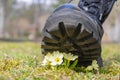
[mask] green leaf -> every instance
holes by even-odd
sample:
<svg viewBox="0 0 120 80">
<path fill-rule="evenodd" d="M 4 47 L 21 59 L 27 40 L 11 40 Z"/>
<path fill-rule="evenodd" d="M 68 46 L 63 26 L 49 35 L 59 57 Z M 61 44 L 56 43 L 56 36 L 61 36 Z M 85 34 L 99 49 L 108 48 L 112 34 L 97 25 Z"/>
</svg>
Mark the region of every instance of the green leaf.
<svg viewBox="0 0 120 80">
<path fill-rule="evenodd" d="M 76 66 L 78 62 L 78 60 L 75 60 L 71 66 L 70 65 L 70 69 L 74 69 Z"/>
</svg>

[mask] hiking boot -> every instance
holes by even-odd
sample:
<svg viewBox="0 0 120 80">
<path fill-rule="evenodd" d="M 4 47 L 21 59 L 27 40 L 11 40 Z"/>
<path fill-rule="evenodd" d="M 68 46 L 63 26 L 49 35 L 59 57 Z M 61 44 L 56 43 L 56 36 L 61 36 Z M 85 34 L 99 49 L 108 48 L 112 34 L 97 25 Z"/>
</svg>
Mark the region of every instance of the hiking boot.
<svg viewBox="0 0 120 80">
<path fill-rule="evenodd" d="M 91 17 L 95 19 L 95 18 L 99 20 L 101 23 L 102 25 L 103 23 L 106 19 L 111 11 L 114 4 L 116 0 L 80 0 L 78 6 L 85 11 L 89 13 Z"/>
<path fill-rule="evenodd" d="M 79 56 L 79 61 L 78 66 L 87 66 L 91 64 L 92 60 L 97 60 L 99 66 L 103 66 L 101 56 L 101 41 L 103 34 L 103 29 L 101 25 L 94 20 L 83 10 L 71 4 L 63 4 L 63 5 L 59 7 L 51 14 L 47 20 L 44 29 L 43 27 L 42 36 L 42 48 L 44 53 L 49 52 L 58 51 L 62 52 L 71 53 Z"/>
</svg>

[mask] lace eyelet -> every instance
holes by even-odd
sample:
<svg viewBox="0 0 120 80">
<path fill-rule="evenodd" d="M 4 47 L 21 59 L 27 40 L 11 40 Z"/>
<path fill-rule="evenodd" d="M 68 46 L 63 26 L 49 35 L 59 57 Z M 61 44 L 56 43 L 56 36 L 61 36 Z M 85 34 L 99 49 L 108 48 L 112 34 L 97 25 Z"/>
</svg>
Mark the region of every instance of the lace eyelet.
<svg viewBox="0 0 120 80">
<path fill-rule="evenodd" d="M 86 2 L 84 2 L 84 6 L 88 6 L 89 4 Z"/>
</svg>

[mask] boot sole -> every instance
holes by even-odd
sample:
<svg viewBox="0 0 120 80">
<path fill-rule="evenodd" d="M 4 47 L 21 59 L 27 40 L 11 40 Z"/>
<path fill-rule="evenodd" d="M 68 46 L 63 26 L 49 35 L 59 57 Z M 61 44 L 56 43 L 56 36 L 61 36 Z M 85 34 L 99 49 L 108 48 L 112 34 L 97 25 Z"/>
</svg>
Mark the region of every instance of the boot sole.
<svg viewBox="0 0 120 80">
<path fill-rule="evenodd" d="M 90 61 L 94 59 L 96 59 L 100 56 L 101 50 L 101 46 L 98 41 L 98 40 L 95 39 L 93 35 L 93 32 L 90 32 L 85 29 L 80 22 L 77 26 L 66 25 L 65 26 L 63 22 L 61 22 L 58 24 L 58 28 L 57 30 L 47 31 L 46 30 L 47 34 L 49 34 L 48 36 L 44 36 L 43 41 L 42 48 L 45 49 L 43 50 L 48 52 L 57 51 L 64 52 L 69 53 L 69 52 L 73 54 L 78 55 L 80 60 L 83 61 Z"/>
</svg>

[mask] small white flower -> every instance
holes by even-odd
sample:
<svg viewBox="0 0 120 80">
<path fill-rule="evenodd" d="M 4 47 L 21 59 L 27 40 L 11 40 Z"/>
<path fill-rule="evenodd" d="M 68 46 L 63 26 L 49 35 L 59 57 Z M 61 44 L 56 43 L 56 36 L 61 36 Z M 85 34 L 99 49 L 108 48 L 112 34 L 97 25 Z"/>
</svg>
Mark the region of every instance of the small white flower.
<svg viewBox="0 0 120 80">
<path fill-rule="evenodd" d="M 99 69 L 99 65 L 98 65 L 96 60 L 93 60 L 92 63 L 93 68 L 96 70 L 98 70 Z"/>
<path fill-rule="evenodd" d="M 68 53 L 69 54 L 64 53 L 64 57 L 65 59 L 73 61 L 79 57 L 77 56 L 72 55 L 74 54 Z"/>
<path fill-rule="evenodd" d="M 63 60 L 63 54 L 62 54 L 57 51 L 53 52 L 53 59 L 51 61 L 51 65 L 54 65 L 52 66 L 57 65 L 58 65 L 62 64 Z"/>
<path fill-rule="evenodd" d="M 44 57 L 44 59 L 41 65 L 45 66 L 46 65 L 51 65 L 51 61 L 53 56 L 49 53 Z"/>
<path fill-rule="evenodd" d="M 55 66 L 56 65 L 60 65 L 63 61 L 63 59 L 59 57 L 56 57 L 56 59 L 55 57 L 51 63 L 51 65 Z"/>
<path fill-rule="evenodd" d="M 63 54 L 59 53 L 61 52 L 56 51 L 54 52 L 53 53 L 53 54 L 48 53 L 44 58 L 44 59 L 41 65 L 45 66 L 46 65 L 51 65 L 55 66 L 56 65 L 60 65 L 63 61 Z"/>
<path fill-rule="evenodd" d="M 96 60 L 93 60 L 92 63 L 93 64 L 89 66 L 85 69 L 87 70 L 90 71 L 94 70 L 93 69 L 98 71 L 99 69 L 99 67 Z"/>
<path fill-rule="evenodd" d="M 50 61 L 45 58 L 42 63 L 41 65 L 43 65 L 41 66 L 50 65 Z"/>
</svg>

